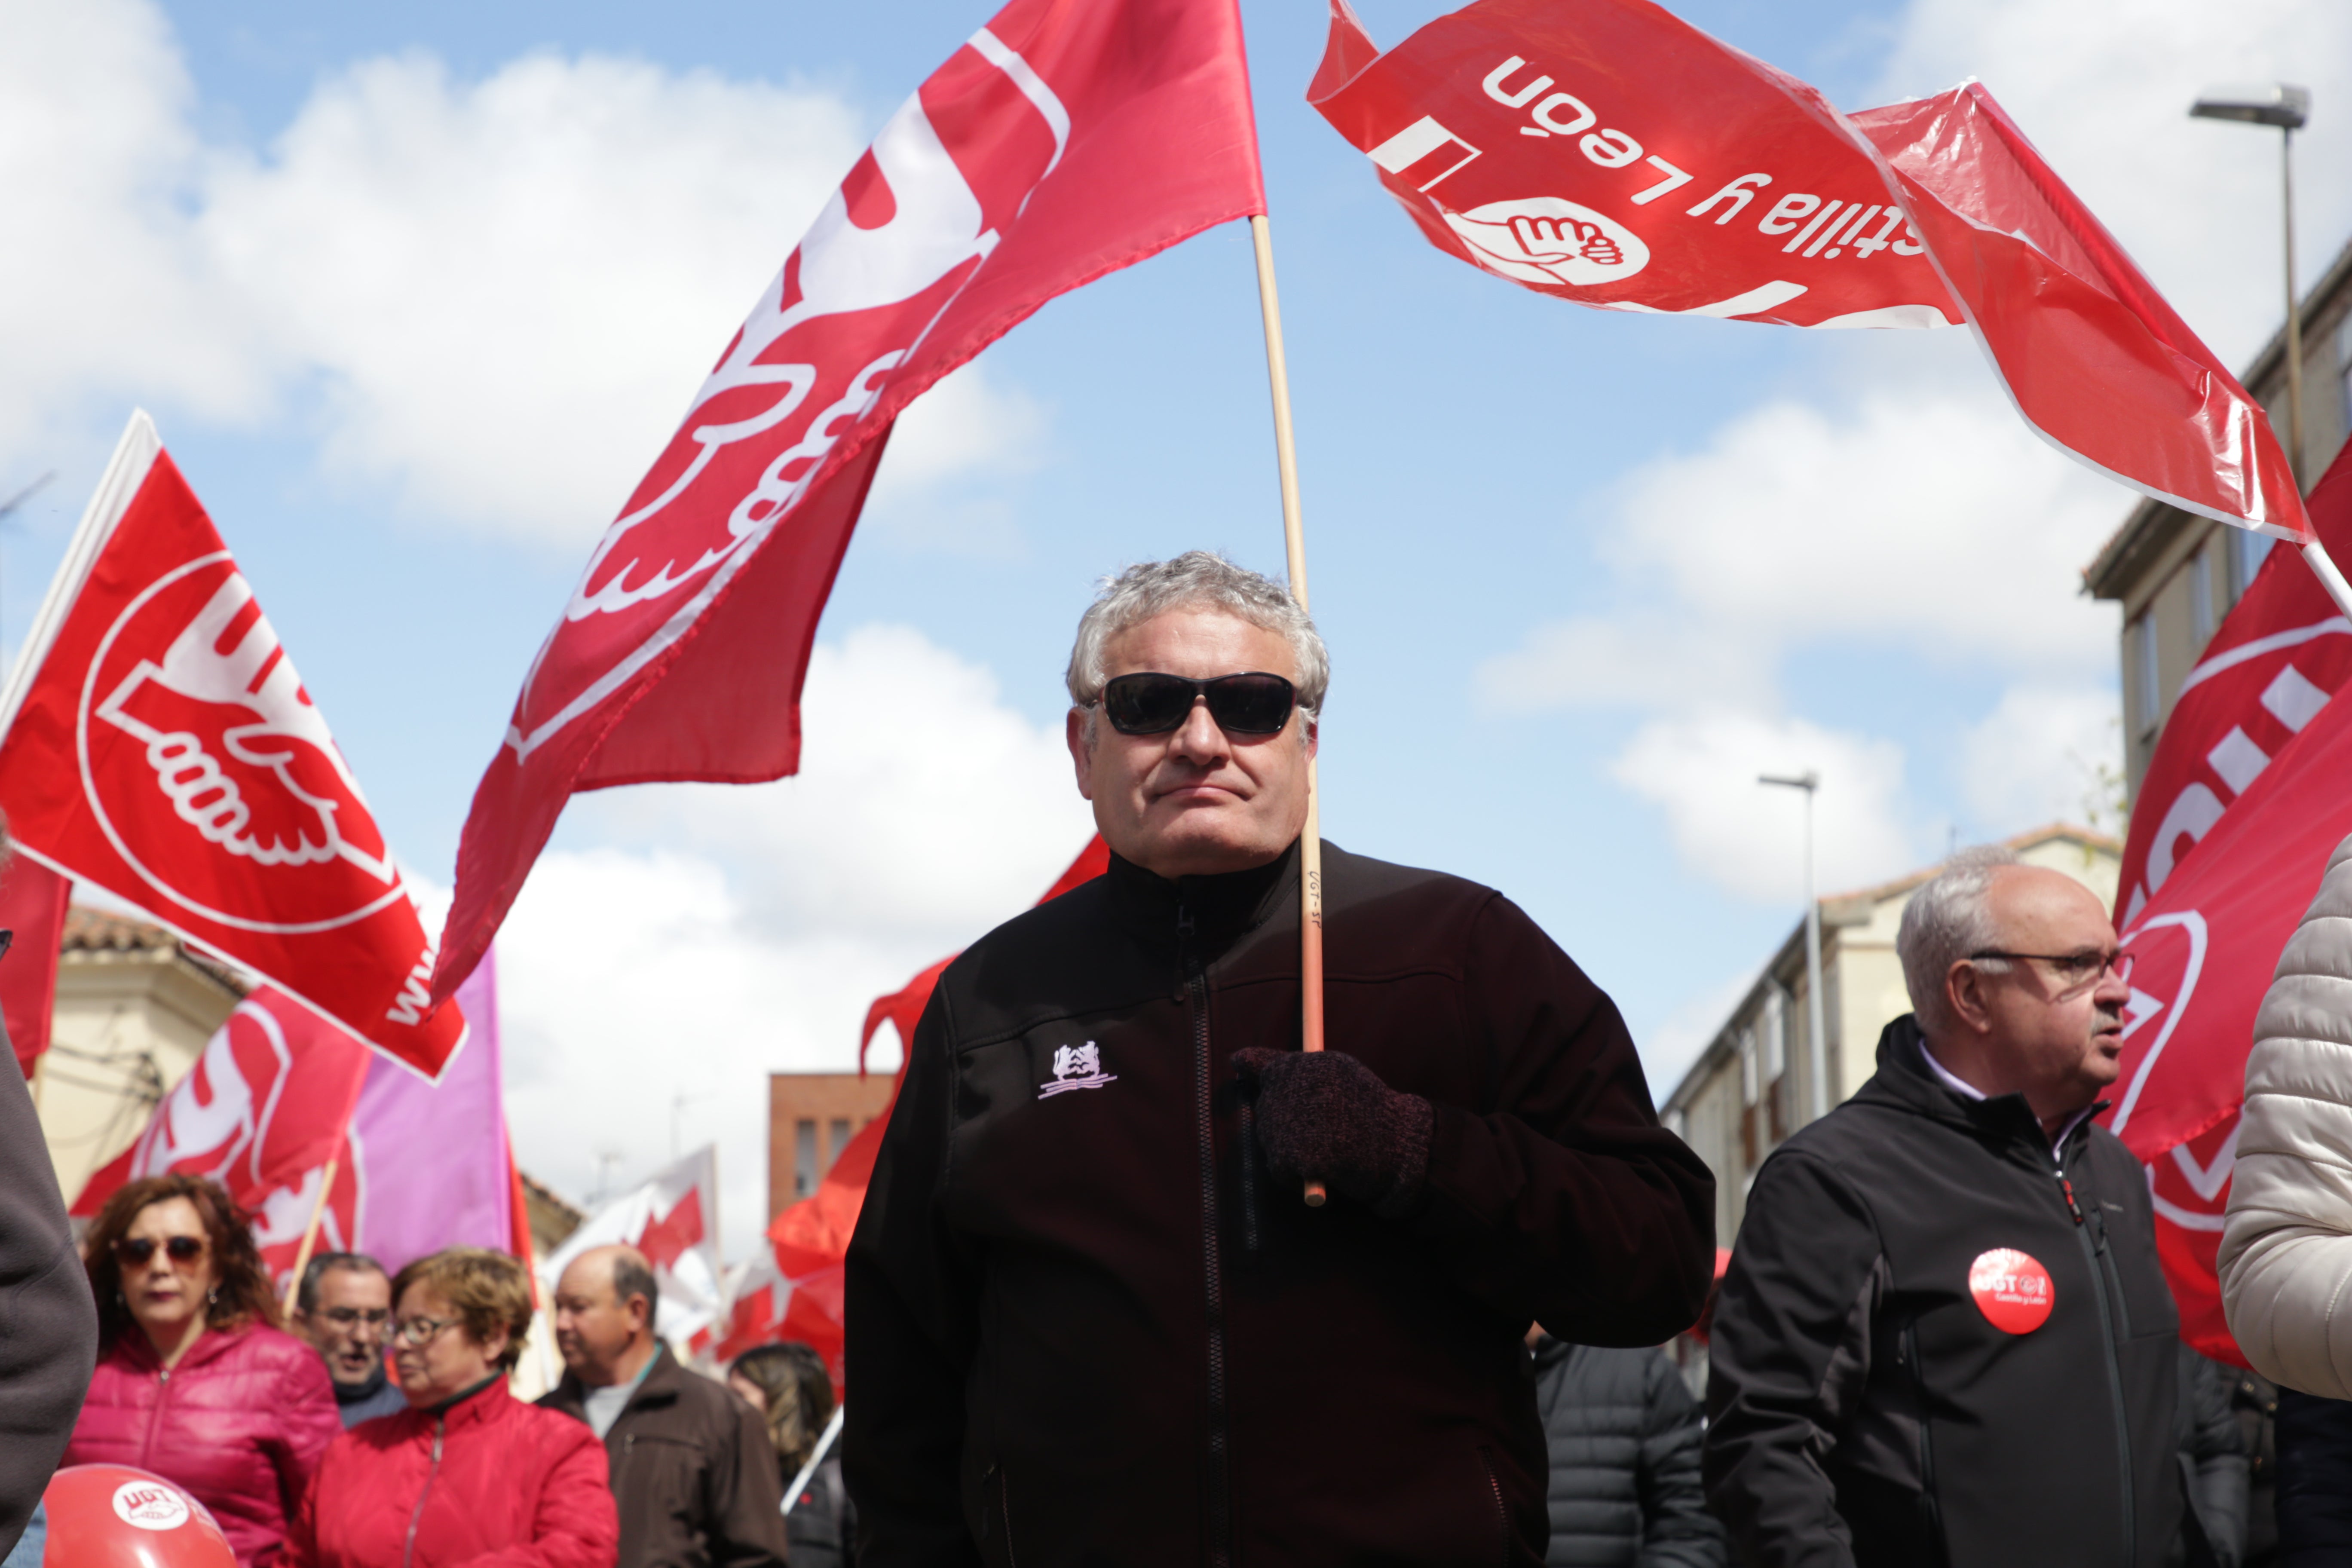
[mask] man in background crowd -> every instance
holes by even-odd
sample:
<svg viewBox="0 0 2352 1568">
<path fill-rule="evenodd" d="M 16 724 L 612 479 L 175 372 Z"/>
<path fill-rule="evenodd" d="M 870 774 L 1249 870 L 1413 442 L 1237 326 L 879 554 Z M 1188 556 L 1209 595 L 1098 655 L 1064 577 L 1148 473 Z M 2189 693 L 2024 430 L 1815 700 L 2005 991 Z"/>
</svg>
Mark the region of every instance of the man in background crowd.
<svg viewBox="0 0 2352 1568">
<path fill-rule="evenodd" d="M 557 1388 L 538 1403 L 587 1423 L 606 1447 L 620 1522 L 619 1568 L 782 1568 L 787 1552 L 781 1478 L 761 1415 L 725 1386 L 684 1369 L 655 1331 L 659 1289 L 647 1258 L 633 1247 L 607 1246 L 585 1250 L 564 1269 L 553 1301 L 556 1342 L 568 1371 Z"/>
<path fill-rule="evenodd" d="M 314 1258 L 304 1269 L 291 1328 L 316 1349 L 328 1367 L 343 1427 L 409 1408 L 404 1394 L 388 1377 L 383 1351 L 393 1306 L 389 1277 L 375 1258 L 350 1252 L 331 1252 Z"/>
<path fill-rule="evenodd" d="M 1545 1560 L 1548 1568 L 1724 1568 L 1728 1560 L 1723 1529 L 1706 1510 L 1700 1468 L 1703 1425 L 1700 1407 L 1665 1352 L 1656 1348 L 1608 1348 L 1570 1344 L 1545 1334 L 1538 1324 L 1528 1331 L 1538 1409 L 1545 1429 L 1549 1464 L 1548 1503 L 1551 1531 Z"/>
<path fill-rule="evenodd" d="M 1749 1564 L 2094 1563 L 2156 1568 L 2181 1524 L 2177 1313 L 2157 1255 L 2149 1189 L 2137 1159 L 2092 1118 L 2117 1073 L 2129 966 L 2100 900 L 2079 882 L 1996 848 L 1958 854 L 1907 903 L 1896 942 L 1914 1012 L 1888 1025 L 1878 1044 L 1876 1074 L 1852 1099 L 1781 1145 L 1758 1173 L 1713 1324 L 1705 1464 L 1709 1500 Z"/>
</svg>

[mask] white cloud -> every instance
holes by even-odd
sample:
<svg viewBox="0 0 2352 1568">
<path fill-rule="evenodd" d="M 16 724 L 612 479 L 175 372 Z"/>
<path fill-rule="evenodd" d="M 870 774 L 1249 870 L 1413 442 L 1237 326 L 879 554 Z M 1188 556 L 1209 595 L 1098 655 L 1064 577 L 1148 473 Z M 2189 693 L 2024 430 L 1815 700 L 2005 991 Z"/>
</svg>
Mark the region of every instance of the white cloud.
<svg viewBox="0 0 2352 1568">
<path fill-rule="evenodd" d="M 54 445 L 94 409 L 101 395 L 163 398 L 212 418 L 249 418 L 266 403 L 270 376 L 250 342 L 251 318 L 223 292 L 180 203 L 203 162 L 191 124 L 194 91 L 161 14 L 137 0 L 95 0 L 63 7 L 32 0 L 0 0 L 0 188 L 7 236 L 0 258 L 0 459 Z M 123 414 L 116 405 L 100 418 L 110 438 Z"/>
<path fill-rule="evenodd" d="M 266 158 L 225 154 L 207 179 L 195 227 L 241 293 L 267 301 L 276 352 L 326 376 L 326 460 L 356 479 L 396 481 L 422 510 L 561 539 L 592 541 L 667 437 L 709 363 L 862 143 L 853 110 L 830 95 L 605 58 L 526 57 L 475 84 L 453 80 L 437 59 L 422 54 L 365 61 L 321 81 Z"/>
<path fill-rule="evenodd" d="M 467 82 L 423 52 L 363 61 L 323 79 L 268 152 L 202 142 L 194 95 L 167 26 L 154 8 L 120 0 L 62 8 L 0 0 L 0 175 L 16 241 L 0 258 L 1 443 L 100 404 L 109 434 L 129 399 L 215 422 L 296 424 L 318 437 L 323 467 L 348 482 L 388 489 L 415 513 L 572 548 L 592 542 L 661 448 L 706 371 L 864 142 L 860 114 L 835 94 L 598 56 L 532 55 Z M 908 418 L 885 470 L 900 491 L 954 476 L 1016 472 L 1035 459 L 1045 416 L 1028 397 L 976 372 L 951 379 Z"/>
<path fill-rule="evenodd" d="M 1971 804 L 1990 826 L 2081 816 L 2081 738 L 2113 659 L 2115 608 L 2082 596 L 2078 573 L 2120 515 L 2116 488 L 2048 450 L 1987 387 L 1976 395 L 1873 393 L 1841 415 L 1782 399 L 1733 419 L 1700 449 L 1637 468 L 1620 488 L 1614 531 L 1597 548 L 1616 585 L 1612 610 L 1536 626 L 1517 648 L 1485 662 L 1475 678 L 1483 705 L 1498 711 L 1621 705 L 1653 714 L 1612 763 L 1616 781 L 1661 809 L 1676 851 L 1696 872 L 1744 899 L 1786 898 L 1797 876 L 1787 828 L 1763 831 L 1790 813 L 1751 782 L 1759 770 L 1822 772 L 1822 885 L 1858 884 L 1897 873 L 1910 865 L 1921 811 L 1905 786 L 1902 748 L 1883 738 L 1828 730 L 1788 714 L 1782 668 L 1792 654 L 1823 648 L 1853 659 L 1881 650 L 2032 681 L 1969 739 L 1963 752 Z"/>
<path fill-rule="evenodd" d="M 2116 824 L 2093 821 L 2113 809 L 2107 796 L 2122 766 L 2118 701 L 2111 689 L 2021 684 L 2006 690 L 1995 709 L 1971 729 L 1965 740 L 1961 783 L 1965 799 L 1985 837 L 2004 837 L 2049 820 L 2064 820 L 2116 828 Z"/>
<path fill-rule="evenodd" d="M 765 787 L 678 786 L 606 792 L 574 804 L 608 846 L 543 856 L 499 939 L 511 1117 L 522 1164 L 577 1197 L 597 1185 L 599 1151 L 622 1152 L 616 1180 L 641 1177 L 669 1159 L 673 1096 L 684 1150 L 719 1139 L 729 1256 L 744 1257 L 766 1220 L 766 1072 L 849 1069 L 868 1003 L 1033 902 L 1087 840 L 1092 819 L 1073 786 L 1058 729 L 1041 729 L 1000 704 L 993 678 L 904 628 L 868 626 L 816 649 L 806 692 L 807 772 Z"/>
<path fill-rule="evenodd" d="M 1506 708 L 1754 699 L 1770 691 L 1774 664 L 1792 648 L 1868 640 L 1896 643 L 1948 659 L 2087 674 L 2112 660 L 2114 608 L 2081 596 L 2078 570 L 2118 521 L 2120 490 L 2044 447 L 1988 387 L 1975 396 L 1874 395 L 1838 416 L 1796 401 L 1775 401 L 1732 420 L 1699 451 L 1661 458 L 1635 470 L 1621 486 L 1614 529 L 1597 548 L 1618 579 L 1620 607 L 1606 616 L 1549 624 L 1478 672 L 1486 701 Z"/>
<path fill-rule="evenodd" d="M 1776 719 L 1729 710 L 1710 710 L 1646 721 L 1611 765 L 1615 780 L 1661 810 L 1678 857 L 1688 869 L 1746 899 L 1801 906 L 1803 868 L 1803 804 L 1799 792 L 1760 784 L 1759 774 L 1817 772 L 1822 778 L 1816 805 L 1818 884 L 1823 893 L 1897 875 L 1921 858 L 1904 791 L 1905 754 L 1894 742 L 1830 730 L 1801 719 Z"/>
</svg>

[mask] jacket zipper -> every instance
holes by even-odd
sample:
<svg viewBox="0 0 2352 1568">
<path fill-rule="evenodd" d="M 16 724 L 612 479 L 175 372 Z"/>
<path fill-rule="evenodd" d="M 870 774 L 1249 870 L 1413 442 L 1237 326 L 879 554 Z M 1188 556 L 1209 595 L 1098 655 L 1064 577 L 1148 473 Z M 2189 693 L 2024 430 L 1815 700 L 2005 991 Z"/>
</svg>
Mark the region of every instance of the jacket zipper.
<svg viewBox="0 0 2352 1568">
<path fill-rule="evenodd" d="M 403 1568 L 411 1568 L 415 1544 L 423 1512 L 437 1471 L 443 1450 L 446 1419 L 445 1415 L 436 1417 L 434 1435 L 427 1477 L 412 1512 L 404 1546 L 402 1561 Z"/>
<path fill-rule="evenodd" d="M 1257 1169 L 1258 1160 L 1255 1139 L 1254 1109 L 1247 1100 L 1242 1100 L 1238 1106 L 1238 1139 L 1240 1146 L 1240 1173 L 1244 1248 L 1253 1255 L 1260 1250 Z"/>
<path fill-rule="evenodd" d="M 1190 947 L 1195 926 L 1190 911 L 1179 907 L 1178 931 L 1192 1017 L 1194 1052 L 1196 1126 L 1201 1184 L 1207 1350 L 1209 1495 L 1207 1513 L 1207 1559 L 1212 1568 L 1224 1568 L 1230 1563 L 1225 1360 L 1216 1192 L 1216 1173 L 1212 1089 L 1212 1058 L 1206 981 Z"/>
<path fill-rule="evenodd" d="M 1494 1505 L 1498 1531 L 1499 1559 L 1507 1568 L 1511 1556 L 1511 1534 L 1506 1500 L 1494 1463 L 1492 1451 L 1482 1445 L 1478 1451 Z"/>
<path fill-rule="evenodd" d="M 1900 1352 L 1907 1363 L 1919 1405 L 1918 1427 L 1918 1455 L 1927 1521 L 1940 1561 L 1948 1555 L 1948 1547 L 1944 1539 L 1933 1454 L 1928 1397 L 1924 1367 L 1917 1346 L 1915 1321 L 1905 1322 L 1900 1340 Z"/>
<path fill-rule="evenodd" d="M 2116 1338 L 2114 1307 L 2099 1247 L 2095 1246 L 2071 1182 L 2061 1166 L 2056 1175 L 2093 1282 L 2105 1357 L 2120 1473 L 2119 1485 L 2123 1549 L 2120 1560 L 2127 1567 L 2137 1562 L 2134 1477 L 2127 1415 Z"/>
<path fill-rule="evenodd" d="M 152 1457 L 156 1432 L 161 1423 L 165 1406 L 168 1401 L 172 1372 L 171 1367 L 159 1368 L 159 1387 L 157 1398 L 152 1409 L 141 1447 L 140 1468 L 152 1468 Z"/>
</svg>

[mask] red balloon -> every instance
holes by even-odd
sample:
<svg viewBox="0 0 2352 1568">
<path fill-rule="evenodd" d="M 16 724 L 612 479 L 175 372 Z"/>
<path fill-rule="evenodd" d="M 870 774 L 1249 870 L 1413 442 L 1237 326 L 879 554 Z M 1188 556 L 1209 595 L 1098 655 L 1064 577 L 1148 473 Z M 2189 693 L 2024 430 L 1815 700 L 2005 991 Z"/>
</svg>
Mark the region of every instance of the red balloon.
<svg viewBox="0 0 2352 1568">
<path fill-rule="evenodd" d="M 219 1527 L 201 1503 L 176 1484 L 144 1470 L 116 1464 L 91 1464 L 66 1468 L 56 1472 L 44 1493 L 47 1529 L 43 1568 L 236 1568 L 236 1557 Z"/>
</svg>

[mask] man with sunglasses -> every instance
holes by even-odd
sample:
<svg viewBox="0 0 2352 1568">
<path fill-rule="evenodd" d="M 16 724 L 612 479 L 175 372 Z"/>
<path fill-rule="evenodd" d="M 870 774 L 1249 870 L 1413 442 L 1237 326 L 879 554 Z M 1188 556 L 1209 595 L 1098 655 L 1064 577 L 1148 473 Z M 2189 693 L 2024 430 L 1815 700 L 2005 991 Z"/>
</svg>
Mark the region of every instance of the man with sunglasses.
<svg viewBox="0 0 2352 1568">
<path fill-rule="evenodd" d="M 2077 880 L 1998 848 L 1959 854 L 1910 897 L 1895 939 L 1914 1010 L 1885 1028 L 1874 1077 L 1847 1102 L 1790 1137 L 1756 1174 L 1713 1322 L 1704 1466 L 1710 1501 L 1747 1564 L 2058 1564 L 2155 1568 L 2183 1527 L 2176 1421 L 2178 1319 L 2157 1254 L 2149 1188 L 2140 1163 L 2094 1118 L 2116 1079 L 2127 1012 L 2137 1007 L 2129 964 L 2099 899 Z"/>
<path fill-rule="evenodd" d="M 384 1352 L 392 1305 L 390 1279 L 375 1258 L 355 1253 L 330 1252 L 313 1258 L 305 1268 L 298 1291 L 291 1329 L 314 1347 L 327 1365 L 344 1427 L 410 1407 L 402 1389 L 388 1377 Z"/>
<path fill-rule="evenodd" d="M 1122 573 L 1085 615 L 1069 666 L 1067 739 L 1078 785 L 1112 854 L 1108 873 L 991 932 L 945 970 L 920 1022 L 847 1260 L 845 1466 L 868 1567 L 1020 1562 L 1166 1564 L 1541 1562 L 1548 1464 L 1523 1336 L 1529 1321 L 1583 1344 L 1655 1345 L 1696 1319 L 1711 1277 L 1713 1186 L 1702 1163 L 1658 1124 L 1633 1045 L 1613 1005 L 1522 911 L 1488 888 L 1324 847 L 1327 1052 L 1301 1055 L 1298 849 L 1329 666 L 1320 637 L 1280 584 L 1202 552 Z M 1303 1201 L 1308 1178 L 1328 1184 L 1326 1205 Z"/>
</svg>

